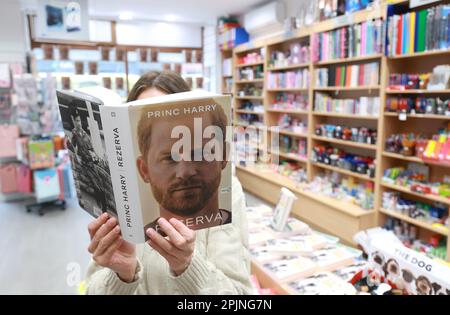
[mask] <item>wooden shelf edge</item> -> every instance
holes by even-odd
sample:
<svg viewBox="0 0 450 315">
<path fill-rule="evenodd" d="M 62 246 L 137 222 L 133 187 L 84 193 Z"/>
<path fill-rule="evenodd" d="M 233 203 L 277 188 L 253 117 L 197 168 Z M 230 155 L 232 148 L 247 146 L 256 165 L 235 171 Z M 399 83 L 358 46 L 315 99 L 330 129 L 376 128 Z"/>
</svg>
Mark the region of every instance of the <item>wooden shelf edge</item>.
<svg viewBox="0 0 450 315">
<path fill-rule="evenodd" d="M 338 139 L 326 137 L 318 136 L 313 135 L 311 138 L 315 140 L 316 140 L 333 143 L 345 145 L 359 148 L 371 150 L 375 150 L 377 149 L 376 145 L 372 145 L 363 143 Z"/>
<path fill-rule="evenodd" d="M 424 228 L 431 231 L 442 235 L 447 236 L 449 235 L 449 231 L 448 229 L 446 230 L 433 227 L 431 224 L 415 219 L 403 214 L 399 213 L 395 211 L 382 208 L 380 208 L 380 212 L 390 216 L 420 227 Z"/>
<path fill-rule="evenodd" d="M 445 54 L 450 54 L 450 49 L 446 49 L 442 50 L 436 50 L 423 52 L 419 52 L 411 54 L 400 55 L 388 56 L 387 57 L 388 60 L 396 60 L 400 59 L 413 58 L 431 56 Z"/>
<path fill-rule="evenodd" d="M 327 112 L 321 112 L 313 111 L 313 115 L 318 116 L 327 116 L 331 117 L 348 118 L 355 119 L 374 120 L 378 120 L 379 117 L 377 116 L 358 115 L 350 114 L 346 114 Z"/>
<path fill-rule="evenodd" d="M 247 167 L 236 165 L 236 169 L 246 172 L 277 185 L 286 187 L 294 192 L 309 198 L 326 205 L 334 209 L 353 217 L 360 217 L 375 214 L 375 210 L 366 210 L 356 205 L 351 203 L 326 196 L 307 191 L 298 187 L 296 183 L 290 179 L 286 177 L 269 170 L 265 172 L 261 171 L 253 170 Z"/>
<path fill-rule="evenodd" d="M 380 185 L 386 188 L 392 189 L 401 192 L 429 200 L 442 203 L 447 205 L 450 206 L 450 198 L 447 198 L 436 196 L 429 194 L 423 194 L 416 192 L 412 191 L 408 188 L 393 184 L 386 183 L 382 181 L 381 181 Z"/>
<path fill-rule="evenodd" d="M 355 172 L 344 170 L 340 168 L 329 165 L 323 163 L 315 162 L 311 162 L 311 164 L 321 168 L 326 169 L 349 176 L 356 177 L 354 178 L 359 178 L 366 181 L 370 181 L 374 182 L 376 178 L 372 178 L 367 175 L 360 174 Z"/>
<path fill-rule="evenodd" d="M 335 59 L 333 60 L 321 61 L 313 63 L 314 66 L 321 66 L 334 64 L 343 63 L 349 63 L 363 61 L 376 59 L 384 57 L 383 56 L 383 54 L 373 54 L 375 55 L 346 58 Z"/>
</svg>

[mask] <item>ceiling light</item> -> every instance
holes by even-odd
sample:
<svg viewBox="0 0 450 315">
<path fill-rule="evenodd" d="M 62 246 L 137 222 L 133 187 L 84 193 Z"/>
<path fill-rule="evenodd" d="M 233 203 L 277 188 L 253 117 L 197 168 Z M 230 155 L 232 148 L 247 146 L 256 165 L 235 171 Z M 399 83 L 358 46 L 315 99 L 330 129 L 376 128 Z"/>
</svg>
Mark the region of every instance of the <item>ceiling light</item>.
<svg viewBox="0 0 450 315">
<path fill-rule="evenodd" d="M 133 18 L 133 14 L 130 12 L 123 12 L 119 14 L 119 19 L 122 20 L 132 20 Z"/>
</svg>

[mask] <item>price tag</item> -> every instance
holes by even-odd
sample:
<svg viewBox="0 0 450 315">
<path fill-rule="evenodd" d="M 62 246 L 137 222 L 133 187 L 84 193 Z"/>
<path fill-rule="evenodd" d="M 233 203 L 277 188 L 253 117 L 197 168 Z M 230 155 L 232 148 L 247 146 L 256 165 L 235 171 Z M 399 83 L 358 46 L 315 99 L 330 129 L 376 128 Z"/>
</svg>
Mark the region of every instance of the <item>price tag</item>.
<svg viewBox="0 0 450 315">
<path fill-rule="evenodd" d="M 348 14 L 350 15 L 343 15 L 334 19 L 334 27 L 336 28 L 351 24 L 353 24 L 354 16 L 353 14 Z"/>
<path fill-rule="evenodd" d="M 17 106 L 19 101 L 18 98 L 17 93 L 16 95 L 15 93 L 11 95 L 11 105 L 13 106 Z"/>
<path fill-rule="evenodd" d="M 406 121 L 407 119 L 407 114 L 405 113 L 399 113 L 398 119 L 401 121 Z"/>
</svg>

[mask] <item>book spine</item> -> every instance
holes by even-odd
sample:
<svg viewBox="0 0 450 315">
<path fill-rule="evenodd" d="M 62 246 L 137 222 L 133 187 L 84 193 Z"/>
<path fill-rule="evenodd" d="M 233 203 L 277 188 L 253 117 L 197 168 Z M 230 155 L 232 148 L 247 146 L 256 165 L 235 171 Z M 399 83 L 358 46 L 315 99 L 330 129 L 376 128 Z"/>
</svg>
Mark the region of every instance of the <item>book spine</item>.
<svg viewBox="0 0 450 315">
<path fill-rule="evenodd" d="M 118 218 L 121 229 L 122 236 L 125 240 L 136 244 L 145 242 L 144 228 L 141 210 L 138 185 L 138 176 L 134 157 L 128 107 L 122 107 L 100 106 L 105 139 L 105 143 L 112 180 L 115 201 L 118 214 Z"/>
</svg>

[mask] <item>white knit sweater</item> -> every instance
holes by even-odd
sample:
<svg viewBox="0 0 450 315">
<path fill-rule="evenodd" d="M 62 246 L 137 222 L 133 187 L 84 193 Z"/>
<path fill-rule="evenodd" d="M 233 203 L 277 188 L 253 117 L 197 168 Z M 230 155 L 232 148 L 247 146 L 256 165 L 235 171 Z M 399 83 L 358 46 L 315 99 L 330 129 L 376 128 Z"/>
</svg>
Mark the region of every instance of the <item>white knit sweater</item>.
<svg viewBox="0 0 450 315">
<path fill-rule="evenodd" d="M 248 249 L 248 237 L 247 222 L 245 212 L 245 197 L 239 181 L 233 176 L 232 196 L 233 202 L 232 207 L 232 223 L 222 226 L 197 231 L 195 248 L 193 258 L 190 265 L 181 276 L 174 276 L 170 271 L 168 264 L 164 258 L 147 244 L 142 244 L 137 246 L 138 267 L 136 273 L 134 282 L 128 283 L 121 281 L 117 274 L 108 268 L 103 268 L 92 261 L 88 269 L 86 282 L 87 286 L 87 294 L 206 294 L 254 294 L 250 279 L 250 263 Z"/>
</svg>

